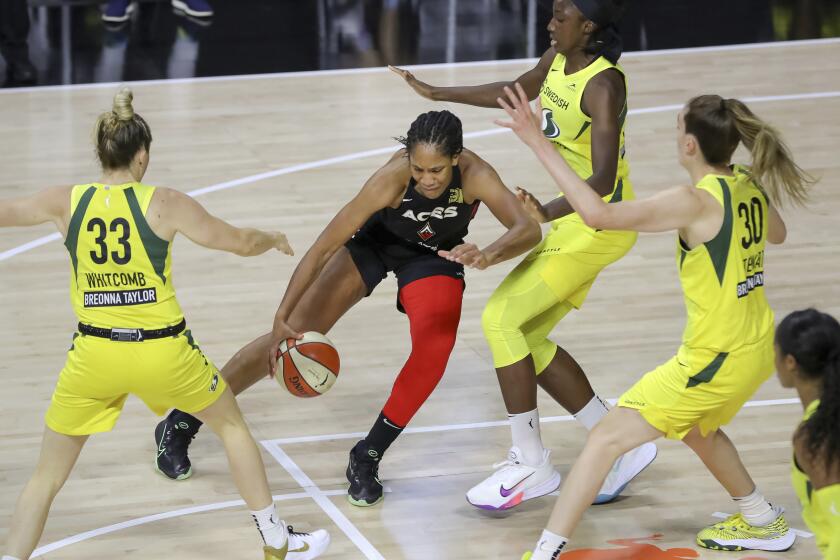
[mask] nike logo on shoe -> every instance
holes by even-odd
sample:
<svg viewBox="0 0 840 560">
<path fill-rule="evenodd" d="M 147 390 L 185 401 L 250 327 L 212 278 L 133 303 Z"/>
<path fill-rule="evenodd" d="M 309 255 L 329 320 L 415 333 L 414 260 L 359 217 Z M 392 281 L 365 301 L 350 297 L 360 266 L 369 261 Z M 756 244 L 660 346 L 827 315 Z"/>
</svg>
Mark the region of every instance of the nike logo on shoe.
<svg viewBox="0 0 840 560">
<path fill-rule="evenodd" d="M 166 450 L 163 444 L 164 442 L 165 436 L 169 428 L 168 424 L 165 424 L 161 439 L 159 443 L 158 449 L 158 453 L 157 457 L 159 458 L 162 454 L 164 454 Z"/>
<path fill-rule="evenodd" d="M 519 486 L 533 474 L 531 473 L 512 486 L 509 490 L 504 487 L 504 484 L 500 485 L 500 495 L 503 497 L 508 497 L 516 491 Z"/>
<path fill-rule="evenodd" d="M 295 549 L 290 549 L 289 548 L 288 553 L 292 553 L 305 552 L 309 550 L 309 543 L 305 542 L 304 542 L 303 546 L 299 548 Z"/>
</svg>

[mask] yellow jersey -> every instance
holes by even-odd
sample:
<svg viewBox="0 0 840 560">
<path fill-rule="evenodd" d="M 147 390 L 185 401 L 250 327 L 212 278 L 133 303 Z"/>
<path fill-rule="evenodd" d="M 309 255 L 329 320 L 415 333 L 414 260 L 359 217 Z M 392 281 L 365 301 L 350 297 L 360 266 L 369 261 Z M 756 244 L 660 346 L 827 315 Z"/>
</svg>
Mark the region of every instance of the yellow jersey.
<svg viewBox="0 0 840 560">
<path fill-rule="evenodd" d="M 581 107 L 584 91 L 589 81 L 598 74 L 609 69 L 615 69 L 624 77 L 625 91 L 629 94 L 627 80 L 622 67 L 613 64 L 603 57 L 598 57 L 586 67 L 572 74 L 565 74 L 566 59 L 562 54 L 557 54 L 541 87 L 540 96 L 542 107 L 542 122 L 543 132 L 578 176 L 585 180 L 592 176 L 592 139 L 591 132 L 592 118 L 584 113 Z M 625 122 L 627 114 L 627 99 L 619 116 L 620 132 L 618 162 L 615 185 L 612 192 L 603 198 L 609 202 L 617 202 L 635 198 L 629 179 L 629 166 L 625 157 Z M 577 217 L 577 213 L 570 215 Z"/>
<path fill-rule="evenodd" d="M 111 185 L 92 183 L 73 187 L 71 195 L 70 220 L 65 241 L 71 260 L 71 303 L 80 322 L 103 328 L 136 328 L 157 329 L 179 323 L 184 316 L 176 298 L 171 275 L 171 244 L 154 233 L 144 217 L 156 188 L 138 183 Z"/>
<path fill-rule="evenodd" d="M 728 353 L 759 342 L 772 335 L 774 324 L 773 313 L 764 295 L 764 258 L 767 233 L 768 201 L 763 191 L 756 185 L 747 168 L 733 165 L 733 176 L 707 175 L 695 186 L 710 193 L 723 206 L 724 218 L 719 233 L 710 241 L 689 249 L 678 235 L 677 242 L 677 260 L 687 313 L 687 321 L 678 357 L 687 363 L 687 354 L 696 351 L 708 351 L 719 355 L 723 360 Z"/>
<path fill-rule="evenodd" d="M 794 455 L 791 471 L 792 483 L 802 506 L 803 511 L 802 516 L 808 527 L 814 532 L 816 539 L 816 544 L 827 560 L 840 560 L 840 532 L 840 484 L 831 485 L 818 490 L 814 489 L 807 475 L 800 469 Z M 819 400 L 813 400 L 804 412 L 803 423 L 812 416 L 819 406 Z M 835 538 L 834 549 L 830 550 L 832 538 Z"/>
</svg>

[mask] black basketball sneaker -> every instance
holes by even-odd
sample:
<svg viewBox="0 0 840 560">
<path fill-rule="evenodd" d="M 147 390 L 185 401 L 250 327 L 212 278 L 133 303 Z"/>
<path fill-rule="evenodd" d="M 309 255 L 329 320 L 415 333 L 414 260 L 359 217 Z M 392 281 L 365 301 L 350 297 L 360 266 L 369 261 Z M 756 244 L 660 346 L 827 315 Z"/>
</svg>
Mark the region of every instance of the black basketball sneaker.
<svg viewBox="0 0 840 560">
<path fill-rule="evenodd" d="M 381 457 L 377 451 L 368 447 L 362 439 L 350 450 L 348 466 L 346 472 L 346 477 L 350 484 L 348 492 L 348 500 L 351 504 L 361 507 L 368 507 L 379 503 L 383 498 L 383 487 L 378 476 L 378 468 Z"/>
<path fill-rule="evenodd" d="M 155 430 L 155 439 L 157 447 L 156 470 L 167 477 L 174 480 L 184 480 L 190 477 L 192 473 L 191 463 L 188 454 L 188 447 L 195 436 L 201 424 L 194 417 L 174 409 L 163 421 L 158 424 Z"/>
</svg>

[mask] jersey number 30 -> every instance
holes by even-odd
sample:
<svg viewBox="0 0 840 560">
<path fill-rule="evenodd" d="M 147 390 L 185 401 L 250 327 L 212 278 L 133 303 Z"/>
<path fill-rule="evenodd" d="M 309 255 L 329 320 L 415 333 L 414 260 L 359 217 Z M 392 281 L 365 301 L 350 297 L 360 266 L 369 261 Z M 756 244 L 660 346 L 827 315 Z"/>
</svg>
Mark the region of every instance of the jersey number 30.
<svg viewBox="0 0 840 560">
<path fill-rule="evenodd" d="M 759 199 L 754 197 L 750 201 L 749 207 L 746 202 L 741 202 L 738 206 L 738 214 L 744 221 L 745 236 L 741 238 L 742 248 L 747 249 L 754 243 L 758 243 L 762 240 L 764 223 L 763 208 Z"/>
<path fill-rule="evenodd" d="M 112 221 L 108 227 L 102 219 L 97 217 L 90 220 L 87 225 L 87 231 L 92 232 L 96 231 L 97 236 L 94 241 L 98 247 L 98 251 L 90 251 L 91 260 L 96 264 L 102 265 L 108 261 L 109 254 L 108 247 L 105 242 L 108 231 L 115 233 L 119 232 L 121 234 L 116 241 L 122 247 L 122 251 L 111 251 L 110 256 L 114 263 L 118 265 L 126 265 L 131 259 L 131 247 L 128 241 L 130 237 L 130 223 L 124 218 L 117 218 Z"/>
</svg>

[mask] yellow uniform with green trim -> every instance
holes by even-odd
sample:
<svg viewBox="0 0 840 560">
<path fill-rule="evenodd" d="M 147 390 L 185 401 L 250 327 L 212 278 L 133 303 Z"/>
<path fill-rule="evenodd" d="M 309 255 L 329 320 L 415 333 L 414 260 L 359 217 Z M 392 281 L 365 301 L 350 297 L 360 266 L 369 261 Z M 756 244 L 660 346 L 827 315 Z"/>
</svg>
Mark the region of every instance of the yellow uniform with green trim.
<svg viewBox="0 0 840 560">
<path fill-rule="evenodd" d="M 632 248 L 637 238 L 637 232 L 601 231 L 587 226 L 576 212 L 553 221 L 550 231 L 542 241 L 502 283 L 490 298 L 483 314 L 484 332 L 493 354 L 495 368 L 506 367 L 532 354 L 537 374 L 541 373 L 554 357 L 557 346 L 546 337 L 560 320 L 572 309 L 581 307 L 597 275 L 608 265 L 620 259 Z M 584 91 L 590 80 L 601 72 L 615 70 L 624 75 L 623 69 L 600 56 L 585 68 L 568 76 L 565 72 L 566 57 L 558 54 L 555 58 L 540 91 L 543 132 L 574 171 L 584 180 L 592 176 L 592 120 L 581 108 Z M 627 109 L 626 101 L 619 118 L 620 124 L 619 152 L 615 184 L 611 193 L 604 197 L 608 203 L 635 198 L 629 176 L 629 166 L 625 158 L 624 125 Z"/>
<path fill-rule="evenodd" d="M 156 236 L 144 218 L 156 188 L 138 183 L 110 186 L 93 183 L 74 187 L 71 194 L 70 219 L 65 241 L 71 260 L 71 301 L 80 323 L 104 329 L 120 328 L 153 330 L 178 325 L 184 318 L 172 284 L 170 243 Z M 172 337 L 132 342 L 122 342 L 76 333 L 46 416 L 47 425 L 56 432 L 71 435 L 82 435 L 111 430 L 129 393 L 137 395 L 158 415 L 174 407 L 187 412 L 198 412 L 211 404 L 224 392 L 225 384 L 214 365 L 207 360 L 193 340 L 189 329 Z"/>
<path fill-rule="evenodd" d="M 705 435 L 728 423 L 754 392 L 774 372 L 773 349 L 774 318 L 764 293 L 764 260 L 768 215 L 768 201 L 745 167 L 733 166 L 733 176 L 707 175 L 696 186 L 711 194 L 722 205 L 724 216 L 720 232 L 711 240 L 690 249 L 677 237 L 677 263 L 687 311 L 687 320 L 682 343 L 675 357 L 646 375 L 620 398 L 618 405 L 639 410 L 645 419 L 669 438 L 681 439 L 696 425 Z"/>
<path fill-rule="evenodd" d="M 792 464 L 791 475 L 792 483 L 803 509 L 802 517 L 811 531 L 815 534 L 817 545 L 826 560 L 840 560 L 840 484 L 835 484 L 816 490 L 807 476 L 799 467 L 794 456 Z M 803 423 L 812 416 L 819 406 L 819 399 L 810 403 L 804 412 Z"/>
</svg>

